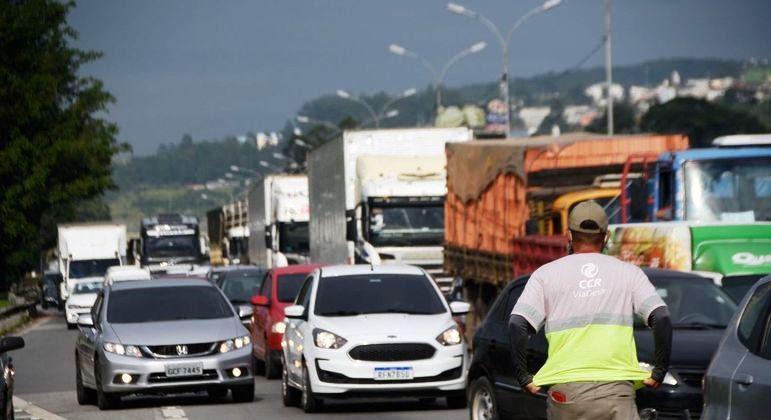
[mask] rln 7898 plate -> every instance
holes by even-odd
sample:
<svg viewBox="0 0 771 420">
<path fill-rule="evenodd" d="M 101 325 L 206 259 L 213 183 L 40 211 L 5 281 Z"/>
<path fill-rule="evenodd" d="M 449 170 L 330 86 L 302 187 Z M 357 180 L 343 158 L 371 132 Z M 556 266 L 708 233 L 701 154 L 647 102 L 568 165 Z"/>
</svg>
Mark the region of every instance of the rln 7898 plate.
<svg viewBox="0 0 771 420">
<path fill-rule="evenodd" d="M 387 381 L 392 380 L 409 380 L 413 379 L 413 367 L 375 367 L 374 370 L 374 379 L 377 380 Z"/>
</svg>

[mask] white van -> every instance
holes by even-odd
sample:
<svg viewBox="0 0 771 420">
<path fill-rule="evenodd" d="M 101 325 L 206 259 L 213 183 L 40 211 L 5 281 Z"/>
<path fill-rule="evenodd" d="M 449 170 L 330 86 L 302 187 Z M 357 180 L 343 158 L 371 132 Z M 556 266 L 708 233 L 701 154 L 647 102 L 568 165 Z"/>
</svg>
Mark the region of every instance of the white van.
<svg viewBox="0 0 771 420">
<path fill-rule="evenodd" d="M 115 266 L 108 268 L 104 278 L 104 285 L 107 286 L 117 282 L 143 280 L 151 280 L 151 275 L 149 269 L 145 268 L 141 268 L 134 266 Z"/>
</svg>

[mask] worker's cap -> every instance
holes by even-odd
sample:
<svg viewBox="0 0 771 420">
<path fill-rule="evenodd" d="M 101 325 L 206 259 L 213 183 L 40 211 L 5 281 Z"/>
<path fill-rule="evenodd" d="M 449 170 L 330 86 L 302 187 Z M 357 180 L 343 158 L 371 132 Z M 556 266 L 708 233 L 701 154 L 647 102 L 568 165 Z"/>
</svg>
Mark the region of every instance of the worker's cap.
<svg viewBox="0 0 771 420">
<path fill-rule="evenodd" d="M 608 227 L 608 218 L 603 208 L 593 200 L 580 203 L 573 208 L 569 216 L 568 224 L 571 231 L 586 233 L 601 233 L 606 231 Z"/>
</svg>

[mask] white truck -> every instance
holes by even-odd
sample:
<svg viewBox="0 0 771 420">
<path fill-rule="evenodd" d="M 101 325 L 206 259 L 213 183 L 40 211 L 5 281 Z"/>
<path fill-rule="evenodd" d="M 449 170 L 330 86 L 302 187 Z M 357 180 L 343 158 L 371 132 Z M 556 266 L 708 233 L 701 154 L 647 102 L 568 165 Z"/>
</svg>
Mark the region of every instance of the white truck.
<svg viewBox="0 0 771 420">
<path fill-rule="evenodd" d="M 443 275 L 444 205 L 446 194 L 446 167 L 445 143 L 473 140 L 472 131 L 466 128 L 412 128 L 345 131 L 342 137 L 329 142 L 311 152 L 308 159 L 310 203 L 310 253 L 312 261 L 326 264 L 357 263 L 384 264 L 395 263 L 421 266 L 435 278 L 444 292 L 449 291 L 451 279 Z"/>
<path fill-rule="evenodd" d="M 267 176 L 254 184 L 248 195 L 248 204 L 249 214 L 248 219 L 249 241 L 248 251 L 250 264 L 267 268 L 280 267 L 292 264 L 308 263 L 309 241 L 308 225 L 309 218 L 308 179 L 305 175 L 276 174 Z"/>
<path fill-rule="evenodd" d="M 127 248 L 127 234 L 126 225 L 110 223 L 80 223 L 76 224 L 61 224 L 57 226 L 58 236 L 57 256 L 59 269 L 63 279 L 59 289 L 63 300 L 67 299 L 71 294 L 74 287 L 78 282 L 92 282 L 98 280 L 102 281 L 108 268 L 125 264 Z"/>
</svg>

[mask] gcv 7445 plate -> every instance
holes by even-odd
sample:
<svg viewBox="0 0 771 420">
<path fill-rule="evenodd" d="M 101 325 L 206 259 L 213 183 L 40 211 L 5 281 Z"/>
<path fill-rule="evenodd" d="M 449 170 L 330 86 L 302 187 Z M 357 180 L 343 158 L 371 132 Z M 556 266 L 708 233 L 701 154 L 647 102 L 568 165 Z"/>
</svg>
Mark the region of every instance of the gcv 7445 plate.
<svg viewBox="0 0 771 420">
<path fill-rule="evenodd" d="M 180 363 L 178 364 L 168 364 L 164 366 L 166 375 L 168 377 L 195 376 L 199 376 L 203 374 L 203 363 Z"/>
</svg>

